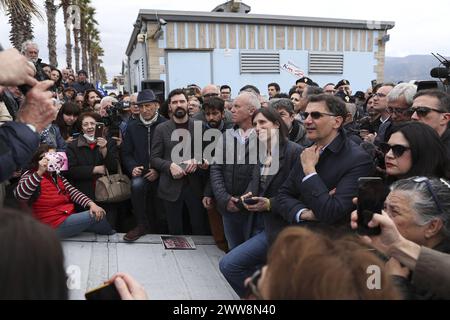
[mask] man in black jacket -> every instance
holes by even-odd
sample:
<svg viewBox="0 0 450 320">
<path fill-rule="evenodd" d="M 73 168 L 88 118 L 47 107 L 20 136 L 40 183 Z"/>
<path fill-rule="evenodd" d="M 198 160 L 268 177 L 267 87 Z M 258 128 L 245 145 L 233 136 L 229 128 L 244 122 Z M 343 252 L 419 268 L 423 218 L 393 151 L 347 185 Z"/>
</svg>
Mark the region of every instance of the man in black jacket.
<svg viewBox="0 0 450 320">
<path fill-rule="evenodd" d="M 156 197 L 158 173 L 150 164 L 151 149 L 151 145 L 156 127 L 167 120 L 158 113 L 159 106 L 159 102 L 153 91 L 149 89 L 145 89 L 138 94 L 136 103 L 139 107 L 140 114 L 139 119 L 129 122 L 122 146 L 122 154 L 124 167 L 132 177 L 132 194 L 131 199 L 133 208 L 133 212 L 137 221 L 137 226 L 131 230 L 124 236 L 124 240 L 129 241 L 134 241 L 146 233 L 162 233 L 161 226 L 158 226 L 158 213 L 162 213 L 158 204 L 162 201 Z"/>
<path fill-rule="evenodd" d="M 169 232 L 173 234 L 182 234 L 188 231 L 183 225 L 183 208 L 185 204 L 189 212 L 189 217 L 192 233 L 198 235 L 205 235 L 209 233 L 209 229 L 206 214 L 202 204 L 204 171 L 209 165 L 200 163 L 202 159 L 202 136 L 195 136 L 202 134 L 202 125 L 199 121 L 195 122 L 188 117 L 187 97 L 182 89 L 175 89 L 169 93 L 168 100 L 170 110 L 172 114 L 172 119 L 158 126 L 153 137 L 152 146 L 151 165 L 161 174 L 158 189 L 158 195 L 164 202 Z M 198 132 L 193 131 L 195 125 L 199 125 Z M 199 145 L 196 151 L 195 144 L 196 138 Z M 195 154 L 197 150 L 199 155 Z"/>
<path fill-rule="evenodd" d="M 281 188 L 277 200 L 279 207 L 277 211 L 284 219 L 287 224 L 304 224 L 311 221 L 317 221 L 323 224 L 335 226 L 345 224 L 350 220 L 350 214 L 354 207 L 351 199 L 357 195 L 358 178 L 364 176 L 370 176 L 374 169 L 370 155 L 347 137 L 342 129 L 342 125 L 347 113 L 345 103 L 337 97 L 322 94 L 310 97 L 306 110 L 305 125 L 308 137 L 314 144 L 302 152 L 299 165 L 293 168 L 287 180 Z"/>
<path fill-rule="evenodd" d="M 232 110 L 231 108 L 232 117 L 235 127 L 231 130 L 227 130 L 223 135 L 223 146 L 222 159 L 216 154 L 217 162 L 211 166 L 210 178 L 211 184 L 219 211 L 222 215 L 223 219 L 225 234 L 228 242 L 228 246 L 230 250 L 242 243 L 251 237 L 253 233 L 250 216 L 250 214 L 239 208 L 239 199 L 245 192 L 252 176 L 253 169 L 256 163 L 250 163 L 250 155 L 257 155 L 257 150 L 251 150 L 249 142 L 255 134 L 252 123 L 252 117 L 254 112 L 260 107 L 260 103 L 256 95 L 251 92 L 244 91 L 234 100 Z M 231 154 L 233 159 L 229 159 Z M 230 164 L 227 160 L 231 160 Z"/>
</svg>

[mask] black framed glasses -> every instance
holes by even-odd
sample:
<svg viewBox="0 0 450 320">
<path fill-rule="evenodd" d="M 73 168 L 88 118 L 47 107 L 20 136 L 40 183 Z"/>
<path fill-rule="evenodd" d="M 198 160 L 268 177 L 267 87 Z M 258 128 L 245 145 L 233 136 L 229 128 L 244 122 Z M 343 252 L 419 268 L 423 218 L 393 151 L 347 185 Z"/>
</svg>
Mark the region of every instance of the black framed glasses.
<svg viewBox="0 0 450 320">
<path fill-rule="evenodd" d="M 424 117 L 430 113 L 432 111 L 434 111 L 440 113 L 446 113 L 445 111 L 428 107 L 424 106 L 418 106 L 410 108 L 411 111 L 413 115 L 414 111 L 419 117 Z"/>
<path fill-rule="evenodd" d="M 433 199 L 440 214 L 443 214 L 444 212 L 442 208 L 442 206 L 437 195 L 434 191 L 429 179 L 426 177 L 415 177 L 413 180 L 414 182 L 419 183 L 425 183 L 427 187 L 428 191 L 431 195 Z"/>
<path fill-rule="evenodd" d="M 390 145 L 387 143 L 380 143 L 379 147 L 381 151 L 385 154 L 386 154 L 391 150 L 392 150 L 394 157 L 397 158 L 401 157 L 407 150 L 410 150 L 410 148 L 402 145 Z"/>
<path fill-rule="evenodd" d="M 209 94 L 205 94 L 204 93 L 203 98 L 218 97 L 220 95 L 216 93 L 207 93 Z"/>
<path fill-rule="evenodd" d="M 380 98 L 383 98 L 387 96 L 386 94 L 377 92 L 378 93 L 374 93 L 373 96 L 373 97 L 377 97 L 376 96 Z"/>
<path fill-rule="evenodd" d="M 309 117 L 307 116 L 311 116 L 312 119 L 316 120 L 324 116 L 338 116 L 335 114 L 327 113 L 317 112 L 319 111 L 314 111 L 312 112 L 303 112 L 303 115 L 305 119 Z"/>
<path fill-rule="evenodd" d="M 258 269 L 251 277 L 249 281 L 246 284 L 247 293 L 246 297 L 248 298 L 252 296 L 259 300 L 262 300 L 262 297 L 259 291 L 258 286 L 258 282 L 261 277 L 262 273 L 262 269 Z"/>
<path fill-rule="evenodd" d="M 411 108 L 401 108 L 387 107 L 387 112 L 392 115 L 392 114 L 401 115 L 411 116 L 414 112 Z"/>
</svg>

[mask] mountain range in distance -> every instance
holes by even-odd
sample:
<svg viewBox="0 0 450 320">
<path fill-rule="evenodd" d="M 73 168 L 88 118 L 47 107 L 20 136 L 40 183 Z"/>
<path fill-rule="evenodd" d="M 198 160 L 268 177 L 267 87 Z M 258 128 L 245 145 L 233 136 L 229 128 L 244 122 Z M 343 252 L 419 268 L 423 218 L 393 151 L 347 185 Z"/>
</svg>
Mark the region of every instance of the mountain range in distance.
<svg viewBox="0 0 450 320">
<path fill-rule="evenodd" d="M 385 62 L 384 82 L 392 82 L 396 83 L 400 81 L 408 82 L 411 80 L 438 80 L 430 76 L 430 69 L 437 67 L 443 67 L 437 59 L 431 55 L 411 55 L 404 57 L 386 57 Z"/>
</svg>

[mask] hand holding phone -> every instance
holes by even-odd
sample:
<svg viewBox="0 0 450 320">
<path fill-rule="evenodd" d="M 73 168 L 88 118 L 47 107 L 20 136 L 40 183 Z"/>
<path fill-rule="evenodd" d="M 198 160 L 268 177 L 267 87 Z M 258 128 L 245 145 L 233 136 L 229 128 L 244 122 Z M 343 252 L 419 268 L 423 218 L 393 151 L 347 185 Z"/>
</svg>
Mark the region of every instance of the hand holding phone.
<svg viewBox="0 0 450 320">
<path fill-rule="evenodd" d="M 380 177 L 362 177 L 358 179 L 358 202 L 357 206 L 358 224 L 357 232 L 361 235 L 377 235 L 381 233 L 381 228 L 379 227 L 372 228 L 367 225 L 372 220 L 373 214 L 381 213 L 387 193 L 387 189 Z"/>
<path fill-rule="evenodd" d="M 254 199 L 250 197 L 249 198 L 245 198 L 243 199 L 243 203 L 245 203 L 247 205 L 254 205 L 258 203 L 258 200 L 256 199 Z"/>
<path fill-rule="evenodd" d="M 94 136 L 95 138 L 104 137 L 104 132 L 105 124 L 100 122 L 97 122 L 95 126 L 95 136 Z"/>
<path fill-rule="evenodd" d="M 118 292 L 114 283 L 108 283 L 110 284 L 105 284 L 101 286 L 91 290 L 85 293 L 85 296 L 86 300 L 121 300 L 121 298 L 119 292 Z"/>
</svg>

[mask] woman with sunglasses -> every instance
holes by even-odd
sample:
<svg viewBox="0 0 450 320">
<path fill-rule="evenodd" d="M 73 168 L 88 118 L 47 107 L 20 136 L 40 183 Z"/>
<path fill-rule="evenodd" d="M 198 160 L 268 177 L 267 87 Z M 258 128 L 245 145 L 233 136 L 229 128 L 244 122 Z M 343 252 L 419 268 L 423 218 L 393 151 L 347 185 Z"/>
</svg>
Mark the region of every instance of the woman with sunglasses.
<svg viewBox="0 0 450 320">
<path fill-rule="evenodd" d="M 427 125 L 417 122 L 406 122 L 395 127 L 387 143 L 380 143 L 380 149 L 385 155 L 385 159 L 387 182 L 389 184 L 396 180 L 413 176 L 428 176 L 449 178 L 449 174 L 448 159 L 445 147 L 434 130 Z"/>
<path fill-rule="evenodd" d="M 289 227 L 282 231 L 271 248 L 267 260 L 267 265 L 255 272 L 253 276 L 246 279 L 247 299 L 280 300 L 337 300 L 346 299 L 355 300 L 359 299 L 364 300 L 391 300 L 402 298 L 384 269 L 382 261 L 356 239 L 352 237 L 337 239 L 331 239 L 326 235 L 314 232 L 306 228 L 294 227 Z M 367 285 L 369 275 L 366 271 L 371 266 L 379 266 L 380 287 L 375 290 Z"/>
<path fill-rule="evenodd" d="M 222 258 L 219 264 L 220 270 L 239 296 L 243 297 L 245 293 L 244 280 L 265 263 L 270 238 L 275 236 L 270 233 L 285 225 L 283 218 L 275 212 L 277 206 L 275 199 L 281 186 L 287 178 L 293 166 L 298 165 L 302 147 L 288 139 L 286 126 L 278 112 L 272 108 L 262 108 L 253 114 L 253 122 L 259 141 L 259 147 L 263 150 L 258 157 L 258 165 L 254 168 L 252 179 L 246 192 L 241 198 L 241 205 L 251 214 L 252 220 L 251 227 L 253 231 L 252 237 L 240 245 L 234 248 Z"/>
<path fill-rule="evenodd" d="M 62 176 L 56 171 L 49 171 L 49 164 L 52 157 L 48 154 L 56 151 L 48 145 L 42 144 L 36 152 L 31 161 L 31 169 L 25 172 L 22 176 L 14 192 L 15 196 L 18 200 L 27 201 L 31 207 L 33 215 L 41 222 L 50 226 L 55 229 L 58 235 L 62 238 L 72 237 L 84 231 L 108 235 L 116 233 L 105 218 L 105 210 L 99 206 L 87 196 L 74 187 Z M 86 210 L 80 212 L 76 212 L 75 207 L 75 203 Z"/>
</svg>

